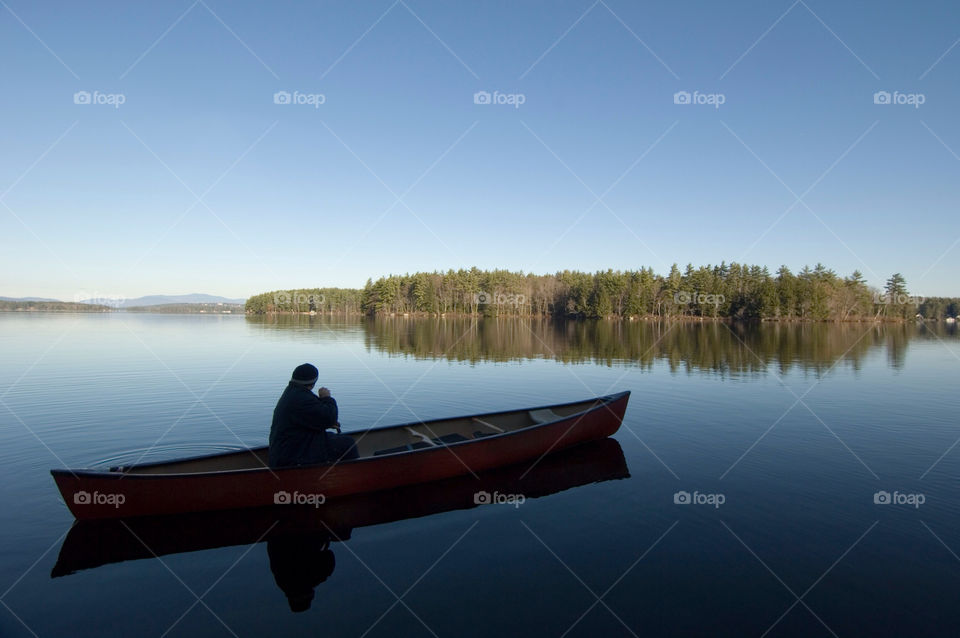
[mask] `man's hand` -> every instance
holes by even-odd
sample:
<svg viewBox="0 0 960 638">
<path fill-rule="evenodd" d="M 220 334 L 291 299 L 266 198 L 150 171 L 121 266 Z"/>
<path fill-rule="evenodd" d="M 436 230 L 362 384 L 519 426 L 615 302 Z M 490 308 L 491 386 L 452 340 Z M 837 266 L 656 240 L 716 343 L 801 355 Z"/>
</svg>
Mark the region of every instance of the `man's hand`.
<svg viewBox="0 0 960 638">
<path fill-rule="evenodd" d="M 317 394 L 319 398 L 326 398 L 331 396 L 331 394 L 328 388 L 324 387 L 320 387 L 317 391 Z"/>
</svg>

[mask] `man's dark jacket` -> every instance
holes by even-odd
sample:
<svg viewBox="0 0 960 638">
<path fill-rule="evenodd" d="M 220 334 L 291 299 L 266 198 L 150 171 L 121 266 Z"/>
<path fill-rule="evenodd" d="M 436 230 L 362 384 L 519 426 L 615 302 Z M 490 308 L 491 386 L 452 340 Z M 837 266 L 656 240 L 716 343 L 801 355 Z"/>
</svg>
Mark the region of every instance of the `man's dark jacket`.
<svg viewBox="0 0 960 638">
<path fill-rule="evenodd" d="M 328 459 L 325 429 L 335 427 L 338 419 L 338 409 L 336 401 L 331 397 L 320 398 L 305 386 L 290 382 L 279 399 L 275 409 L 269 439 L 269 466 L 278 467 L 322 463 Z"/>
</svg>

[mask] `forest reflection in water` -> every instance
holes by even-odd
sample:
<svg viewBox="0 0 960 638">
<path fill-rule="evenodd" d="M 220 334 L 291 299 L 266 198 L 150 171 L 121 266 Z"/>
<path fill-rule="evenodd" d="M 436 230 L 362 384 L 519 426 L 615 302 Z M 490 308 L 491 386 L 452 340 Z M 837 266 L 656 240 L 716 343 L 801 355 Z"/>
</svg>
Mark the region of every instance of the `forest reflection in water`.
<svg viewBox="0 0 960 638">
<path fill-rule="evenodd" d="M 749 374 L 773 370 L 782 375 L 794 367 L 820 374 L 841 362 L 858 370 L 864 358 L 879 350 L 885 352 L 888 366 L 902 368 L 909 343 L 956 339 L 956 325 L 929 323 L 817 323 L 779 322 L 747 323 L 668 321 L 549 320 L 460 318 L 380 317 L 375 318 L 292 315 L 247 316 L 248 325 L 280 336 L 299 337 L 326 333 L 335 336 L 344 333 L 362 337 L 366 349 L 391 356 L 471 362 L 544 359 L 573 364 L 585 363 L 650 368 L 657 363 L 666 363 L 671 371 Z"/>
</svg>

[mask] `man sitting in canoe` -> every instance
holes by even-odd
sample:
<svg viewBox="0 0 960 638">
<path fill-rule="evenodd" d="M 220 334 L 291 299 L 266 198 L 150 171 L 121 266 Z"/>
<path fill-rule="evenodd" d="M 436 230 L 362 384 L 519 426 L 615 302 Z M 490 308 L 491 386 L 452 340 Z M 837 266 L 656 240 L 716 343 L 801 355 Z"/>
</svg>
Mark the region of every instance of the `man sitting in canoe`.
<svg viewBox="0 0 960 638">
<path fill-rule="evenodd" d="M 272 468 L 323 463 L 356 458 L 358 454 L 353 438 L 339 433 L 338 406 L 327 388 L 321 387 L 314 396 L 312 390 L 318 379 L 318 369 L 313 365 L 306 363 L 297 367 L 275 408 L 269 439 L 269 464 Z M 327 429 L 335 429 L 337 433 L 328 433 Z"/>
</svg>

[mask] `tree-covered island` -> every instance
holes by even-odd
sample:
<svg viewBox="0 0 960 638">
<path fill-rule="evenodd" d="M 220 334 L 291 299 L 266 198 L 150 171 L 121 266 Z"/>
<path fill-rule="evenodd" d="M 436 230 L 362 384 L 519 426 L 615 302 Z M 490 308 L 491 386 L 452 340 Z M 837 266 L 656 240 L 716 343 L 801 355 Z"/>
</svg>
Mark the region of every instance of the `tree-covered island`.
<svg viewBox="0 0 960 638">
<path fill-rule="evenodd" d="M 683 271 L 675 264 L 667 275 L 656 274 L 651 268 L 623 271 L 608 270 L 591 273 L 565 270 L 555 274 L 539 275 L 501 270 L 484 271 L 477 269 L 386 276 L 368 281 L 363 289 L 321 288 L 274 291 L 249 297 L 244 308 L 250 314 L 291 313 L 393 315 L 463 315 L 585 318 L 684 318 L 742 320 L 866 321 L 883 320 L 953 320 L 960 311 L 960 299 L 940 297 L 926 299 L 910 295 L 905 279 L 897 272 L 886 281 L 883 291 L 869 287 L 859 270 L 844 278 L 821 264 L 794 273 L 784 265 L 772 274 L 762 266 L 722 263 L 717 266 L 686 267 Z"/>
</svg>

